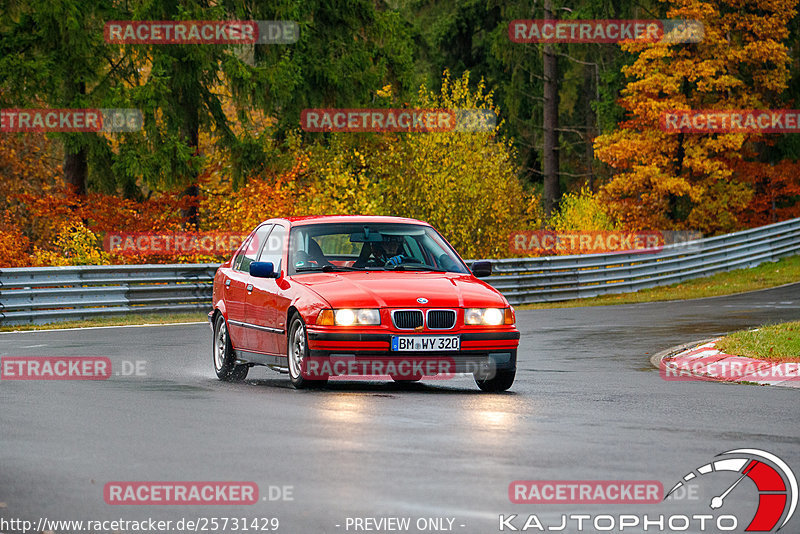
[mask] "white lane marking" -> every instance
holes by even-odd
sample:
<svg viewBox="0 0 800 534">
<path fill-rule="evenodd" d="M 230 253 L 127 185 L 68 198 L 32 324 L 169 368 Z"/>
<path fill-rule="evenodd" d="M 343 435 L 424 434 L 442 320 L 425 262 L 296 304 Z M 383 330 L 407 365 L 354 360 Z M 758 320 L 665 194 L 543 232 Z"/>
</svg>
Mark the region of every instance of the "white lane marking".
<svg viewBox="0 0 800 534">
<path fill-rule="evenodd" d="M 185 325 L 204 324 L 208 324 L 208 321 L 199 321 L 195 322 L 186 322 L 154 324 L 124 325 L 103 326 L 87 327 L 63 328 L 43 329 L 23 330 L 0 332 L 0 335 L 7 334 L 20 334 L 37 332 L 51 332 L 68 331 L 83 330 L 100 329 L 123 328 L 151 327 Z"/>
<path fill-rule="evenodd" d="M 22 349 L 36 348 L 49 346 L 46 344 L 37 344 L 35 345 L 30 345 L 24 346 L 18 347 Z"/>
</svg>

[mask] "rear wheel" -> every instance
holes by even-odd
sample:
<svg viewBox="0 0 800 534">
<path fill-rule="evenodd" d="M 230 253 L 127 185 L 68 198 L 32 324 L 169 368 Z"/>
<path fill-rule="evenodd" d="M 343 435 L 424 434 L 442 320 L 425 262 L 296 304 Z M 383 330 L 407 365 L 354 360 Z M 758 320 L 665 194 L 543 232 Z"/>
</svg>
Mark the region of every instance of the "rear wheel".
<svg viewBox="0 0 800 534">
<path fill-rule="evenodd" d="M 500 392 L 508 390 L 514 382 L 515 376 L 515 369 L 510 370 L 497 370 L 495 376 L 489 379 L 481 379 L 476 376 L 475 380 L 478 386 L 482 391 L 489 392 Z"/>
<path fill-rule="evenodd" d="M 311 380 L 303 376 L 305 367 L 304 364 L 308 355 L 308 343 L 305 325 L 299 315 L 294 315 L 290 323 L 287 344 L 287 354 L 289 374 L 292 385 L 298 389 L 317 387 L 323 387 L 327 382 L 328 378 L 326 376 Z"/>
<path fill-rule="evenodd" d="M 236 364 L 236 356 L 229 338 L 227 324 L 222 314 L 217 313 L 214 325 L 213 348 L 213 359 L 215 371 L 217 376 L 220 380 L 231 381 L 241 381 L 245 379 L 249 370 L 248 364 Z"/>
</svg>

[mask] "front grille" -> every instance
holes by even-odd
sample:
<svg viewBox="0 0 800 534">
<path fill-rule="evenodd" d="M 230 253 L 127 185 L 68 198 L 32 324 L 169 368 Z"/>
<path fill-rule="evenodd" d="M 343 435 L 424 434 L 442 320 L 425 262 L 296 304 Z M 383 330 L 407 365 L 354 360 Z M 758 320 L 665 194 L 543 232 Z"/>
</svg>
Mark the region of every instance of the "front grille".
<svg viewBox="0 0 800 534">
<path fill-rule="evenodd" d="M 393 312 L 392 315 L 393 322 L 396 328 L 401 329 L 414 329 L 423 325 L 423 315 L 421 310 L 399 310 Z"/>
<path fill-rule="evenodd" d="M 456 314 L 454 310 L 429 310 L 427 317 L 427 327 L 430 329 L 450 329 L 454 327 L 456 319 Z"/>
</svg>

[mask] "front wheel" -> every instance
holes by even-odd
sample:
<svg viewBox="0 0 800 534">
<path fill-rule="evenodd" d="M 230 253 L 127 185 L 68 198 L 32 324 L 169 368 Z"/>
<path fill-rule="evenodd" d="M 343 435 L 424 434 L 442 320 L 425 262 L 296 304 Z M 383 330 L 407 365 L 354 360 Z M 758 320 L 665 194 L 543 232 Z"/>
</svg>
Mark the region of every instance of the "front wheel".
<svg viewBox="0 0 800 534">
<path fill-rule="evenodd" d="M 287 352 L 288 366 L 291 384 L 298 389 L 324 386 L 327 382 L 327 377 L 321 377 L 317 379 L 311 380 L 303 376 L 308 351 L 307 335 L 305 325 L 299 315 L 294 315 L 291 321 L 288 333 Z"/>
<path fill-rule="evenodd" d="M 497 370 L 495 376 L 489 379 L 479 379 L 476 375 L 475 379 L 476 383 L 481 390 L 487 392 L 500 392 L 508 390 L 515 380 L 515 369 L 510 370 Z"/>
<path fill-rule="evenodd" d="M 227 324 L 222 314 L 217 314 L 214 325 L 213 348 L 213 359 L 215 371 L 217 376 L 220 380 L 231 381 L 241 381 L 245 379 L 249 370 L 248 364 L 236 364 L 236 356 L 231 343 L 228 333 Z"/>
</svg>

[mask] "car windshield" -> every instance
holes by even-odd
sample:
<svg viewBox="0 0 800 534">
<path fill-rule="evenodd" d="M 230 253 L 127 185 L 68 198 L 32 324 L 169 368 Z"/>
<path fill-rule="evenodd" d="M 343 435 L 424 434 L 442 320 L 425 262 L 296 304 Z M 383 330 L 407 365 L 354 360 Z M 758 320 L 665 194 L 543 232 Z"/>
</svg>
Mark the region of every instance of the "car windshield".
<svg viewBox="0 0 800 534">
<path fill-rule="evenodd" d="M 443 238 L 432 227 L 403 223 L 328 223 L 295 226 L 290 232 L 289 274 L 321 271 L 388 270 L 468 273 L 467 268 Z"/>
</svg>

